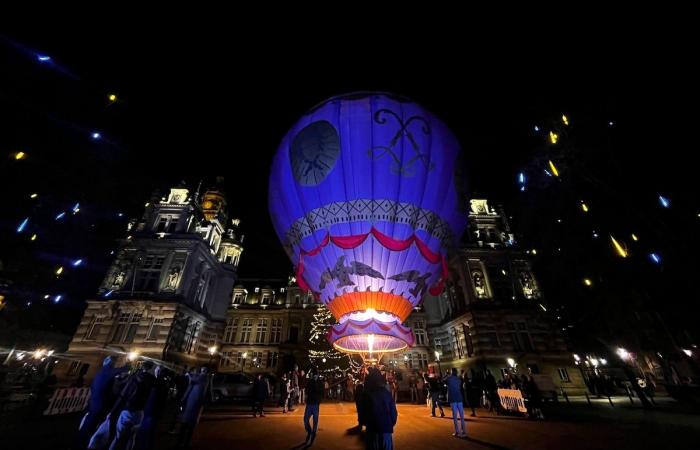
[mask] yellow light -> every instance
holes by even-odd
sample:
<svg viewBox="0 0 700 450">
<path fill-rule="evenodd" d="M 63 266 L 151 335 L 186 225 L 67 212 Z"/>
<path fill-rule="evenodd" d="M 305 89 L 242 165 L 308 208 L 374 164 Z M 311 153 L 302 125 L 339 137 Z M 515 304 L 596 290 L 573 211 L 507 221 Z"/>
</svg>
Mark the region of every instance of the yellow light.
<svg viewBox="0 0 700 450">
<path fill-rule="evenodd" d="M 117 96 L 114 94 L 110 94 L 108 97 L 109 101 L 111 102 L 115 102 L 117 100 Z"/>
<path fill-rule="evenodd" d="M 550 159 L 549 161 L 549 165 L 553 175 L 557 177 L 559 177 L 559 173 L 556 167 L 552 161 Z"/>
<path fill-rule="evenodd" d="M 375 337 L 374 334 L 369 334 L 367 338 L 369 353 L 370 357 L 373 352 L 374 341 Z"/>
<path fill-rule="evenodd" d="M 151 202 L 147 202 L 147 204 L 146 202 L 144 206 L 146 207 L 149 207 L 150 203 Z"/>
<path fill-rule="evenodd" d="M 128 353 L 127 358 L 129 361 L 133 361 L 137 359 L 139 355 L 139 353 L 133 351 Z"/>
<path fill-rule="evenodd" d="M 552 144 L 556 144 L 558 140 L 559 136 L 555 133 L 552 131 L 550 131 L 549 135 L 550 141 Z"/>
<path fill-rule="evenodd" d="M 638 237 L 633 233 L 631 236 L 634 241 L 638 241 Z"/>
<path fill-rule="evenodd" d="M 29 198 L 34 199 L 38 197 L 38 194 L 36 193 L 34 193 L 29 196 L 31 197 Z"/>
<path fill-rule="evenodd" d="M 536 249 L 532 249 L 532 254 L 534 255 L 538 254 L 537 253 Z"/>
<path fill-rule="evenodd" d="M 628 257 L 628 253 L 627 252 L 619 242 L 611 235 L 611 240 L 616 251 L 617 251 L 618 255 L 624 258 Z"/>
<path fill-rule="evenodd" d="M 63 267 L 62 266 L 60 267 L 56 270 L 56 275 L 61 275 L 63 271 Z"/>
<path fill-rule="evenodd" d="M 539 303 L 540 308 L 545 312 L 547 311 L 546 307 L 544 305 L 540 304 Z"/>
<path fill-rule="evenodd" d="M 592 281 L 590 279 L 586 278 L 585 279 L 584 277 L 583 282 L 586 286 L 592 286 Z"/>
<path fill-rule="evenodd" d="M 26 158 L 26 153 L 19 151 L 14 156 L 15 159 L 17 160 L 21 160 Z"/>
<path fill-rule="evenodd" d="M 568 119 L 566 115 L 562 115 L 562 120 L 564 124 L 568 126 L 569 124 L 569 123 Z"/>
<path fill-rule="evenodd" d="M 31 241 L 35 241 L 37 237 L 37 234 L 33 234 L 30 239 Z"/>
<path fill-rule="evenodd" d="M 589 210 L 588 206 L 583 202 L 581 203 L 581 207 L 583 211 L 584 212 L 588 212 Z"/>
</svg>

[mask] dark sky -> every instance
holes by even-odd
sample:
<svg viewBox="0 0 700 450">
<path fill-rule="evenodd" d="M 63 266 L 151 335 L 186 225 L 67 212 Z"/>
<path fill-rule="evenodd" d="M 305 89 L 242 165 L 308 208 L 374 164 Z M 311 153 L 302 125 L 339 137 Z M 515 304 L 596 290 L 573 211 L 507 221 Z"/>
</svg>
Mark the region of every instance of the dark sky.
<svg viewBox="0 0 700 450">
<path fill-rule="evenodd" d="M 70 293 L 69 304 L 78 309 L 95 291 L 108 264 L 115 239 L 123 235 L 127 218 L 139 215 L 154 188 L 164 190 L 184 179 L 193 189 L 201 178 L 211 183 L 217 175 L 225 178 L 231 216 L 240 217 L 247 242 L 239 273 L 244 277 L 283 277 L 292 270 L 271 227 L 266 202 L 269 167 L 280 138 L 301 114 L 327 97 L 355 90 L 381 90 L 406 95 L 430 109 L 450 125 L 464 148 L 470 194 L 505 204 L 524 243 L 546 249 L 540 263 L 545 290 L 555 303 L 579 298 L 580 276 L 585 272 L 634 283 L 635 277 L 648 278 L 646 254 L 653 249 L 663 253 L 665 265 L 657 286 L 642 290 L 676 298 L 675 303 L 698 313 L 697 305 L 678 298 L 699 293 L 689 280 L 694 271 L 700 208 L 694 163 L 698 72 L 671 39 L 666 43 L 628 39 L 556 48 L 549 42 L 516 42 L 509 46 L 491 49 L 462 35 L 390 39 L 390 31 L 359 37 L 355 34 L 324 45 L 293 33 L 274 39 L 253 33 L 233 35 L 220 28 L 167 26 L 162 29 L 92 25 L 17 30 L 0 35 L 0 155 L 24 149 L 31 157 L 23 162 L 2 159 L 2 187 L 5 206 L 0 222 L 5 277 L 13 279 L 28 299 L 45 291 Z M 625 277 L 615 271 L 608 240 L 596 248 L 589 235 L 592 227 L 626 236 L 635 228 L 646 237 L 635 267 Z M 544 133 L 557 123 L 565 112 L 572 122 L 567 140 L 555 148 L 547 145 Z M 85 255 L 90 264 L 56 282 L 50 274 L 55 266 Z M 560 161 L 564 175 L 558 184 L 542 178 L 542 162 L 550 158 Z M 566 259 L 569 279 L 565 285 L 549 268 L 563 266 L 553 248 L 576 248 Z M 28 215 L 40 239 L 31 245 L 13 230 Z M 80 201 L 82 213 L 58 224 L 52 217 Z M 595 218 L 581 218 L 576 204 L 582 196 L 591 202 Z M 519 170 L 528 170 L 528 192 L 519 193 L 515 179 Z M 673 200 L 671 210 L 660 209 L 656 198 L 661 192 Z M 567 229 L 550 228 L 559 216 L 566 219 Z M 51 63 L 39 63 L 35 53 L 51 55 Z M 108 106 L 107 94 L 116 92 L 119 102 Z M 104 137 L 95 143 L 89 137 L 95 129 Z M 40 192 L 39 202 L 28 202 L 28 194 Z"/>
</svg>

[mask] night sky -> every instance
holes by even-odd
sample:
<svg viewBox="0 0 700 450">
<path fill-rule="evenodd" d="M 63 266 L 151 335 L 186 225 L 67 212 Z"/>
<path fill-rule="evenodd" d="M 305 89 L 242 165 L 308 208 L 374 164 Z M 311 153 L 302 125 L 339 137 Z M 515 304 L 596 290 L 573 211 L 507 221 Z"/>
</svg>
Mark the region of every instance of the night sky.
<svg viewBox="0 0 700 450">
<path fill-rule="evenodd" d="M 392 46 L 384 40 L 349 38 L 331 52 L 301 38 L 263 45 L 251 34 L 245 41 L 214 31 L 198 34 L 173 28 L 150 34 L 96 25 L 84 28 L 0 34 L 0 164 L 4 211 L 0 217 L 0 277 L 13 281 L 10 302 L 34 304 L 16 312 L 25 326 L 52 327 L 71 334 L 86 300 L 94 295 L 130 217 L 138 217 L 154 189 L 164 193 L 182 180 L 193 190 L 201 179 L 205 186 L 224 176 L 231 217 L 240 217 L 246 244 L 240 267 L 240 277 L 286 277 L 292 269 L 273 231 L 267 212 L 267 185 L 271 159 L 284 133 L 302 113 L 330 96 L 357 90 L 381 90 L 409 96 L 441 117 L 457 135 L 464 149 L 469 193 L 504 205 L 525 248 L 538 248 L 536 269 L 549 305 L 564 305 L 566 323 L 582 328 L 615 310 L 622 315 L 636 308 L 661 310 L 673 327 L 690 327 L 698 312 L 697 261 L 700 204 L 695 163 L 697 111 L 687 110 L 698 102 L 697 69 L 657 47 L 602 44 L 584 51 L 524 48 L 487 52 L 460 38 L 411 41 Z M 570 119 L 568 134 L 556 145 L 548 144 L 546 132 L 561 125 L 562 113 Z M 616 258 L 609 239 L 611 233 L 630 246 L 630 259 Z M 544 175 L 545 161 L 556 160 L 562 177 L 558 180 Z M 520 193 L 516 177 L 521 170 L 527 174 L 527 190 Z M 66 296 L 58 306 L 40 299 L 46 294 Z M 18 235 L 16 228 L 25 217 L 31 217 L 27 230 Z M 663 264 L 655 265 L 647 256 L 652 251 L 661 255 Z M 14 161 L 10 155 L 21 150 L 29 154 L 26 160 Z M 67 268 L 76 257 L 87 261 L 81 268 Z M 668 210 L 659 205 L 660 193 L 672 201 Z M 53 273 L 60 264 L 67 267 L 59 281 Z M 595 289 L 587 289 L 580 280 L 591 277 Z M 585 216 L 579 206 L 582 199 L 592 208 Z M 69 211 L 77 201 L 82 209 L 75 217 Z M 51 62 L 39 62 L 36 54 L 52 56 Z M 640 243 L 631 242 L 630 233 L 639 234 Z M 53 220 L 62 211 L 69 213 L 64 220 Z M 112 92 L 119 97 L 115 104 L 107 100 Z"/>
</svg>

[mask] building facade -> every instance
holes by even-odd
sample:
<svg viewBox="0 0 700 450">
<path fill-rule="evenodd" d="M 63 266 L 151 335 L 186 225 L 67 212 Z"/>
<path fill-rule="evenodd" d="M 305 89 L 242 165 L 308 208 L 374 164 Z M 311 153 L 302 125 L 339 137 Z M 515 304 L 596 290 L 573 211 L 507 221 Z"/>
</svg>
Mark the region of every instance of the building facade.
<svg viewBox="0 0 700 450">
<path fill-rule="evenodd" d="M 102 359 L 108 354 L 138 355 L 163 362 L 175 368 L 212 363 L 209 347 L 216 344 L 223 332 L 230 295 L 236 280 L 237 267 L 241 256 L 243 236 L 238 234 L 238 220 L 228 221 L 225 196 L 218 186 L 200 195 L 198 191 L 192 194 L 186 187 L 174 187 L 166 197 L 150 199 L 142 217 L 129 223 L 127 236 L 121 240 L 113 262 L 98 292 L 98 298 L 90 300 L 69 347 L 68 354 L 72 361 L 61 364 L 56 373 L 71 378 L 82 372 L 89 378 L 101 365 Z"/>
<path fill-rule="evenodd" d="M 558 390 L 562 389 L 569 394 L 581 394 L 585 388 L 581 372 L 577 367 L 560 330 L 551 316 L 542 292 L 532 271 L 531 252 L 521 250 L 504 213 L 489 206 L 487 200 L 473 199 L 470 206 L 469 230 L 464 243 L 450 259 L 450 280 L 445 291 L 440 297 L 427 296 L 424 302 L 429 338 L 433 350 L 430 355 L 433 362 L 437 351 L 442 367 L 455 367 L 469 371 L 473 369 L 478 372 L 490 371 L 497 380 L 509 372 L 538 374 L 551 378 Z"/>
</svg>

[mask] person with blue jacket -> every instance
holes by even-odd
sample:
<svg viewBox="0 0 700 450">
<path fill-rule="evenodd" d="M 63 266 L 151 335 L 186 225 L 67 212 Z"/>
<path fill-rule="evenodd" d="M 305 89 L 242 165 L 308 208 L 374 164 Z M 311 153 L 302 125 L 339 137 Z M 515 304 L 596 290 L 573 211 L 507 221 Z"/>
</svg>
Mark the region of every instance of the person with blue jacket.
<svg viewBox="0 0 700 450">
<path fill-rule="evenodd" d="M 466 437 L 462 391 L 462 379 L 458 376 L 456 368 L 452 368 L 451 373 L 445 380 L 448 390 L 448 400 L 451 406 L 454 426 L 455 431 L 452 436 L 459 437 Z M 458 413 L 461 421 L 461 434 L 459 431 L 458 426 L 457 415 Z"/>
</svg>

